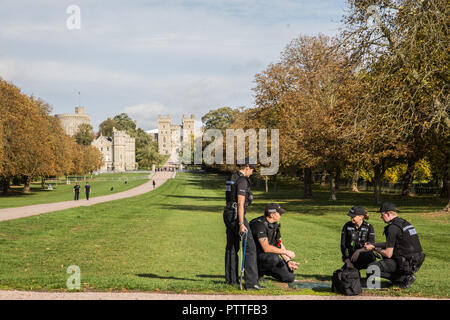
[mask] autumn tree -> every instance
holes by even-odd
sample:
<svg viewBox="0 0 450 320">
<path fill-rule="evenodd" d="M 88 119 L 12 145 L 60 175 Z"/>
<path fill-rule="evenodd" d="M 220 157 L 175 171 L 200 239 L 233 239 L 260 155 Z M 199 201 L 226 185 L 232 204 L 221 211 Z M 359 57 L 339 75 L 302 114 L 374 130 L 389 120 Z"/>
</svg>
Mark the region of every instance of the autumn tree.
<svg viewBox="0 0 450 320">
<path fill-rule="evenodd" d="M 394 0 L 372 1 L 349 1 L 349 13 L 344 19 L 346 26 L 342 36 L 354 62 L 359 64 L 370 78 L 368 87 L 376 89 L 375 93 L 368 91 L 366 95 L 366 108 L 374 101 L 382 108 L 365 110 L 365 114 L 376 112 L 378 120 L 376 132 L 389 131 L 388 125 L 395 127 L 395 135 L 404 146 L 403 151 L 409 160 L 411 171 L 415 161 L 419 160 L 423 150 L 429 147 L 428 141 L 448 141 L 450 129 L 448 88 L 449 82 L 448 29 L 448 19 L 450 8 L 448 1 L 442 0 Z"/>
<path fill-rule="evenodd" d="M 4 141 L 6 141 L 2 176 L 4 188 L 4 192 L 7 192 L 10 179 L 15 176 L 23 176 L 25 181 L 24 192 L 30 192 L 30 183 L 33 178 L 47 174 L 53 157 L 50 147 L 50 134 L 45 117 L 47 110 L 40 105 L 33 97 L 28 97 L 20 92 L 18 88 L 0 79 L 0 111 L 3 121 L 3 129 Z"/>
<path fill-rule="evenodd" d="M 299 166 L 305 168 L 305 197 L 311 197 L 312 167 L 322 167 L 330 173 L 330 198 L 336 200 L 335 178 L 340 169 L 347 163 L 352 154 L 350 148 L 354 142 L 353 136 L 345 132 L 342 118 L 346 116 L 349 107 L 355 100 L 354 96 L 357 83 L 354 71 L 346 62 L 346 56 L 336 44 L 336 40 L 320 35 L 316 37 L 308 37 L 304 36 L 293 40 L 282 53 L 280 62 L 269 66 L 264 72 L 256 76 L 256 92 L 257 116 L 267 127 L 278 127 L 280 131 L 280 157 L 285 166 Z"/>
</svg>

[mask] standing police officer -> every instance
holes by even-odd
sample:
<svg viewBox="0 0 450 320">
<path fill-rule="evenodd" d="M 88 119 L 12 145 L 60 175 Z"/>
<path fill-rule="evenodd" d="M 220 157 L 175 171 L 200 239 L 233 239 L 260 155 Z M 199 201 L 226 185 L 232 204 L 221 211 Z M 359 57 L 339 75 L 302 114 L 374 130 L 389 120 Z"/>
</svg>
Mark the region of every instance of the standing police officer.
<svg viewBox="0 0 450 320">
<path fill-rule="evenodd" d="M 254 289 L 262 289 L 263 287 L 259 286 L 256 256 L 256 248 L 249 224 L 245 217 L 246 210 L 253 200 L 253 196 L 250 190 L 250 177 L 256 167 L 254 164 L 250 164 L 247 157 L 245 164 L 239 165 L 239 170 L 231 174 L 226 182 L 226 206 L 223 213 L 223 217 L 226 228 L 227 242 L 225 256 L 225 273 L 226 283 L 231 285 L 239 283 L 238 268 L 238 253 L 240 245 L 240 236 L 247 232 L 247 244 L 245 258 L 245 275 L 244 273 L 245 287 L 247 290 Z"/>
<path fill-rule="evenodd" d="M 350 209 L 347 215 L 352 219 L 344 225 L 341 234 L 341 250 L 343 262 L 349 267 L 354 267 L 359 270 L 366 269 L 368 265 L 376 260 L 374 253 L 370 251 L 369 252 L 364 249 L 365 244 L 368 243 L 375 244 L 375 234 L 373 226 L 366 222 L 368 215 L 365 209 L 361 206 L 355 206 Z"/>
<path fill-rule="evenodd" d="M 256 239 L 258 268 L 260 280 L 266 275 L 272 276 L 280 282 L 293 282 L 295 277 L 293 271 L 298 268 L 298 263 L 291 260 L 295 258 L 295 253 L 285 248 L 281 240 L 280 226 L 279 222 L 282 214 L 287 211 L 283 209 L 276 203 L 268 203 L 266 206 L 264 216 L 259 217 L 254 219 L 250 222 L 250 226 L 253 233 L 253 237 Z"/>
<path fill-rule="evenodd" d="M 409 288 L 416 278 L 414 275 L 420 268 L 425 258 L 422 249 L 416 229 L 407 221 L 397 216 L 398 208 L 392 203 L 383 203 L 379 211 L 381 215 L 381 219 L 389 225 L 385 227 L 384 232 L 386 236 L 386 243 L 378 244 L 376 248 L 373 244 L 366 244 L 365 247 L 368 250 L 374 250 L 380 253 L 385 259 L 372 263 L 369 266 L 375 265 L 380 269 L 381 277 L 389 279 L 392 283 L 397 285 L 403 289 Z"/>
</svg>

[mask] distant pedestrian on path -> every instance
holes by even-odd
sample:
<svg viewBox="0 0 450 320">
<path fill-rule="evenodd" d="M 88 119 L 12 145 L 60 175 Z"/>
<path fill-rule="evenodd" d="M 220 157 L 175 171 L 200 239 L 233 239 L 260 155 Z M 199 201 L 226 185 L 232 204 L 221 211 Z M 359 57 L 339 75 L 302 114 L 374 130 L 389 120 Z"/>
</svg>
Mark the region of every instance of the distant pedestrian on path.
<svg viewBox="0 0 450 320">
<path fill-rule="evenodd" d="M 154 179 L 153 182 L 153 189 L 155 189 L 156 183 Z"/>
<path fill-rule="evenodd" d="M 79 198 L 80 188 L 81 188 L 78 182 L 76 182 L 76 185 L 74 187 L 74 200 L 79 200 Z"/>
<path fill-rule="evenodd" d="M 91 191 L 91 187 L 87 181 L 85 187 L 86 200 L 89 200 L 89 198 Z"/>
</svg>

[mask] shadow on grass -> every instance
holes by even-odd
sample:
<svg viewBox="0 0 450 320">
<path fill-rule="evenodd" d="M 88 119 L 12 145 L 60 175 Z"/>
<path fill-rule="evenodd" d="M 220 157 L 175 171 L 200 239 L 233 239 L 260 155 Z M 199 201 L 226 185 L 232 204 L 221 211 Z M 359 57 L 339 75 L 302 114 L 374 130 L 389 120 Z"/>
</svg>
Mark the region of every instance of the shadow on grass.
<svg viewBox="0 0 450 320">
<path fill-rule="evenodd" d="M 157 275 L 155 274 L 138 274 L 135 276 L 146 278 L 152 278 L 166 280 L 173 280 L 190 281 L 201 281 L 203 280 L 184 278 L 179 278 L 171 276 L 165 276 L 167 277 Z"/>
<path fill-rule="evenodd" d="M 313 279 L 319 281 L 330 281 L 332 280 L 332 276 L 324 275 L 309 275 L 295 274 L 296 278 L 297 276 L 306 279 Z"/>
</svg>

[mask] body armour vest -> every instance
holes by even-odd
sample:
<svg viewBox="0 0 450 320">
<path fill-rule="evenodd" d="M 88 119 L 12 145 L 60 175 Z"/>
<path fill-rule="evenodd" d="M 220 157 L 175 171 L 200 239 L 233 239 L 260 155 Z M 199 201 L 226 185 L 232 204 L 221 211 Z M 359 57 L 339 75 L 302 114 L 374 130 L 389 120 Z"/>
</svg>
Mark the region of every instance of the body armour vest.
<svg viewBox="0 0 450 320">
<path fill-rule="evenodd" d="M 416 253 L 422 252 L 422 248 L 419 239 L 418 235 L 413 225 L 412 225 L 407 221 L 401 218 L 397 218 L 392 220 L 391 224 L 385 228 L 385 233 L 386 233 L 390 225 L 396 226 L 396 227 L 400 228 L 401 232 L 401 236 L 398 240 L 394 248 L 393 257 L 402 256 L 407 256 Z"/>
<path fill-rule="evenodd" d="M 248 189 L 246 193 L 246 197 L 245 206 L 246 206 L 250 205 L 253 199 L 253 195 L 250 191 L 250 180 L 246 177 L 240 172 L 233 172 L 228 178 L 226 182 L 226 203 L 227 207 L 231 207 L 237 204 L 238 197 L 237 192 L 237 185 L 241 178 L 242 179 L 246 179 L 248 183 Z"/>
<path fill-rule="evenodd" d="M 363 248 L 369 237 L 369 225 L 367 222 L 363 222 L 360 228 L 356 229 L 353 225 L 347 227 L 347 239 L 349 239 L 350 245 L 354 250 L 358 249 Z"/>
<path fill-rule="evenodd" d="M 277 247 L 281 247 L 279 241 L 281 238 L 280 227 L 282 226 L 278 223 L 269 223 L 265 217 L 266 216 L 262 216 L 252 220 L 250 223 L 250 229 L 255 229 L 251 227 L 256 223 L 263 223 L 267 231 L 268 239 L 268 243 L 273 246 Z"/>
</svg>

